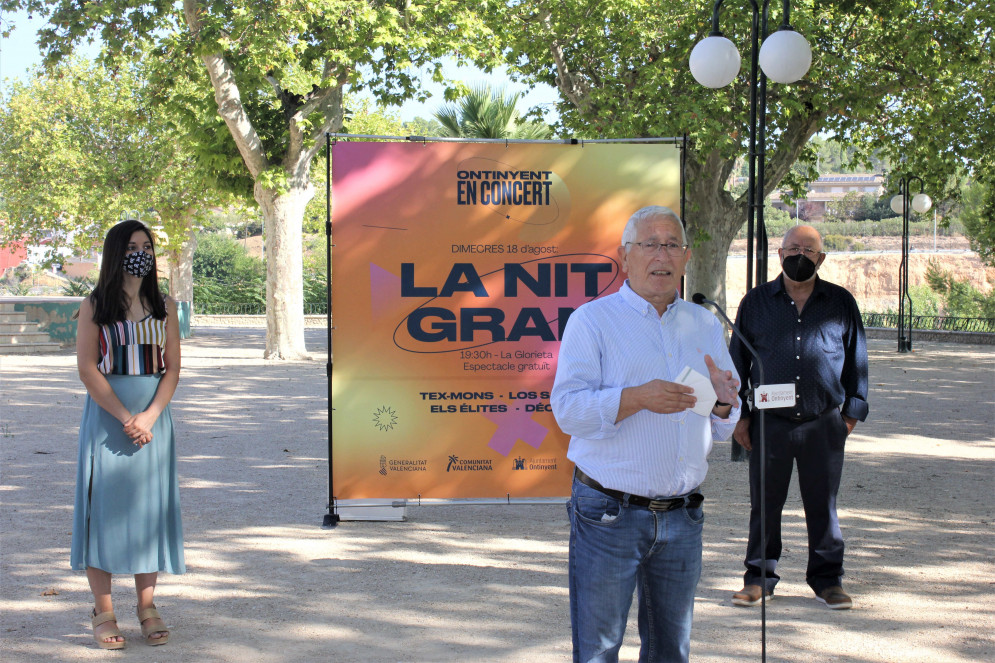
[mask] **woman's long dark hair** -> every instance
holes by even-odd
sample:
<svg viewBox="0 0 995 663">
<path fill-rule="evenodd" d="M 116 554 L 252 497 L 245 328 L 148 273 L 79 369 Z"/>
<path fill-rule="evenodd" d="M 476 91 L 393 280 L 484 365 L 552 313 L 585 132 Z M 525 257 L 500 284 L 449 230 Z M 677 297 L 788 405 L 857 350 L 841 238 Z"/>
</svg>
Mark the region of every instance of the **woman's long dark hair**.
<svg viewBox="0 0 995 663">
<path fill-rule="evenodd" d="M 110 229 L 104 241 L 101 267 L 97 283 L 89 298 L 94 312 L 93 321 L 98 325 L 115 323 L 127 319 L 130 302 L 123 288 L 124 274 L 124 258 L 132 235 L 137 231 L 142 231 L 147 235 L 152 246 L 153 268 L 143 279 L 139 292 L 143 305 L 151 310 L 151 315 L 157 319 L 165 319 L 167 312 L 159 287 L 153 234 L 141 221 L 128 219 L 117 224 Z"/>
</svg>

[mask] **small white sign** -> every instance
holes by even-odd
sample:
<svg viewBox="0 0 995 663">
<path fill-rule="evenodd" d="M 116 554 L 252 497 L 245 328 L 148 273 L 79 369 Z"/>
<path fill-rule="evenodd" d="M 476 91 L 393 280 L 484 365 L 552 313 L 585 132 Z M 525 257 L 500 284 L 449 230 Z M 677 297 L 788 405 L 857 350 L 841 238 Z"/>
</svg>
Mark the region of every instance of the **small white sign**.
<svg viewBox="0 0 995 663">
<path fill-rule="evenodd" d="M 754 400 L 753 407 L 756 409 L 771 409 L 789 407 L 793 407 L 796 402 L 795 386 L 792 382 L 787 384 L 782 384 L 762 385 L 756 388 L 754 392 Z"/>
</svg>

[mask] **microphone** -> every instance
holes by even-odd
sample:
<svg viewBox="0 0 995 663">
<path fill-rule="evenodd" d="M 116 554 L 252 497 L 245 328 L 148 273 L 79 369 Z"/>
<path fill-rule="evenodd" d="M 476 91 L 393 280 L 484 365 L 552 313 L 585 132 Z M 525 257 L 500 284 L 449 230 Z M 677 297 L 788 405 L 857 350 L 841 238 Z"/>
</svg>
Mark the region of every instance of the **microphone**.
<svg viewBox="0 0 995 663">
<path fill-rule="evenodd" d="M 767 577 L 766 536 L 766 474 L 765 469 L 766 463 L 762 460 L 766 458 L 764 409 L 758 409 L 758 416 L 759 441 L 758 450 L 761 460 L 759 464 L 760 484 L 759 496 L 760 508 L 760 542 L 761 558 L 760 562 L 761 574 L 761 630 L 762 660 L 766 662 L 766 581 Z M 692 294 L 692 302 L 698 305 L 708 304 L 714 308 L 726 322 L 751 354 L 757 366 L 759 383 L 752 385 L 751 393 L 755 394 L 757 388 L 765 383 L 762 361 L 759 354 L 716 302 L 707 299 L 701 292 Z M 743 379 L 749 379 L 749 376 L 739 376 Z"/>
<path fill-rule="evenodd" d="M 764 384 L 764 374 L 762 362 L 758 353 L 737 327 L 729 318 L 719 304 L 706 298 L 701 292 L 692 294 L 692 302 L 698 305 L 708 304 L 713 307 L 725 321 L 751 354 L 756 362 L 758 370 L 759 384 Z"/>
</svg>

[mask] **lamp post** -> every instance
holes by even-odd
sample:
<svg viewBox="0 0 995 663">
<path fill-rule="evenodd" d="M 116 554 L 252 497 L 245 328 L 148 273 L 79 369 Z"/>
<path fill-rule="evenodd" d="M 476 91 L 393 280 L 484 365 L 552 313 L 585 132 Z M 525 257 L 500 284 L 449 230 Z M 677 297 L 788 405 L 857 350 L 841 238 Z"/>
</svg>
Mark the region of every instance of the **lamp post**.
<svg viewBox="0 0 995 663">
<path fill-rule="evenodd" d="M 891 209 L 896 213 L 902 215 L 903 220 L 902 243 L 902 256 L 899 269 L 899 309 L 898 332 L 898 353 L 910 352 L 912 348 L 912 323 L 913 310 L 911 297 L 909 293 L 908 263 L 909 255 L 909 209 L 922 214 L 931 209 L 932 201 L 928 194 L 923 193 L 924 183 L 920 177 L 912 175 L 905 175 L 899 179 L 899 194 L 893 197 L 890 202 Z M 919 193 L 910 197 L 910 187 L 914 179 L 919 181 Z M 908 308 L 907 329 L 905 311 L 906 303 Z"/>
<path fill-rule="evenodd" d="M 767 31 L 769 0 L 749 0 L 752 7 L 751 42 L 749 156 L 749 177 L 747 197 L 747 262 L 746 291 L 753 289 L 754 230 L 756 229 L 756 285 L 767 281 L 768 244 L 763 209 L 764 201 L 766 138 L 766 85 L 768 77 L 776 83 L 789 84 L 800 80 L 807 72 L 811 64 L 811 49 L 806 40 L 789 25 L 790 0 L 783 0 L 782 23 L 777 31 L 768 36 Z M 719 13 L 724 0 L 714 0 L 711 34 L 694 46 L 688 63 L 694 78 L 705 87 L 720 88 L 730 84 L 740 71 L 741 58 L 734 44 L 723 36 L 719 28 Z M 758 410 L 760 437 L 756 453 L 760 454 L 760 479 L 761 613 L 761 660 L 766 662 L 766 507 L 765 472 L 766 446 L 763 431 L 764 410 Z M 745 460 L 745 451 L 732 444 L 732 460 Z"/>
<path fill-rule="evenodd" d="M 767 281 L 768 242 L 764 220 L 764 204 L 766 133 L 766 79 L 785 84 L 796 82 L 806 74 L 811 64 L 811 50 L 806 40 L 789 25 L 789 0 L 783 0 L 783 16 L 780 28 L 771 35 L 767 35 L 769 0 L 764 0 L 760 6 L 756 0 L 749 0 L 752 7 L 751 48 L 749 153 L 749 175 L 747 197 L 747 244 L 746 291 L 754 287 L 754 251 L 756 259 L 755 273 L 757 286 Z M 719 28 L 719 13 L 724 0 L 714 0 L 711 34 L 694 46 L 689 63 L 693 77 L 705 87 L 720 88 L 730 84 L 740 72 L 741 59 L 736 46 L 722 34 Z M 734 461 L 746 460 L 746 451 L 734 443 L 731 454 Z"/>
<path fill-rule="evenodd" d="M 766 282 L 768 250 L 763 208 L 765 176 L 766 128 L 766 89 L 767 79 L 786 84 L 798 81 L 806 74 L 811 64 L 811 50 L 805 38 L 793 29 L 789 22 L 790 13 L 789 0 L 782 0 L 783 16 L 779 30 L 767 36 L 769 0 L 765 0 L 760 4 L 755 0 L 749 0 L 752 6 L 750 96 L 749 165 L 747 236 L 747 263 L 746 290 L 751 290 L 754 284 L 754 236 L 756 232 L 756 285 Z M 719 88 L 730 84 L 739 73 L 741 60 L 735 45 L 723 36 L 719 28 L 719 13 L 724 0 L 714 0 L 711 35 L 698 43 L 692 51 L 689 63 L 692 75 L 700 84 L 710 88 Z"/>
</svg>

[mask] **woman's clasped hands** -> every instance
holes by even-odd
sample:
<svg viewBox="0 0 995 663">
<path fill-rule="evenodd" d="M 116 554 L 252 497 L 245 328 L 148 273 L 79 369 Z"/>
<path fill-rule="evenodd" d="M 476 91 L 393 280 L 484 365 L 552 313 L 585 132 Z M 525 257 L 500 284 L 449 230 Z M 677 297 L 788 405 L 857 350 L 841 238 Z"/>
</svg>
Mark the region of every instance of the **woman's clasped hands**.
<svg viewBox="0 0 995 663">
<path fill-rule="evenodd" d="M 124 423 L 123 428 L 124 433 L 130 437 L 134 443 L 140 448 L 152 441 L 152 434 L 151 430 L 156 418 L 146 411 L 130 416 Z"/>
</svg>

